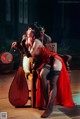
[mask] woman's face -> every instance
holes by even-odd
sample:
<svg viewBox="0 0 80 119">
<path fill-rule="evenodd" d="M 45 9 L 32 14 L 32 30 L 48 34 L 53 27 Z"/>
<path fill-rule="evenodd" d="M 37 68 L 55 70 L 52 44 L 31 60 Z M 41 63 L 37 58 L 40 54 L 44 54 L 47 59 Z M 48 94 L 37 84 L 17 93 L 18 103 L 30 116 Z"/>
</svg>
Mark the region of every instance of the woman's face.
<svg viewBox="0 0 80 119">
<path fill-rule="evenodd" d="M 27 37 L 33 37 L 34 35 L 34 30 L 32 28 L 28 28 L 27 33 L 26 31 Z"/>
</svg>

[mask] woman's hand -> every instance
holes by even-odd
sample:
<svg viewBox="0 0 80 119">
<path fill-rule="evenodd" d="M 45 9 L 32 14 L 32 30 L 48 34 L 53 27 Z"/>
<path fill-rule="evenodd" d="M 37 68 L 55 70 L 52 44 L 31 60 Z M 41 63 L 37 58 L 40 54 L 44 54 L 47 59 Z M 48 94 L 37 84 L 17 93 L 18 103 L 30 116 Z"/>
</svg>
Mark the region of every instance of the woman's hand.
<svg viewBox="0 0 80 119">
<path fill-rule="evenodd" d="M 17 46 L 17 42 L 13 42 L 11 46 L 11 48 L 16 48 Z"/>
</svg>

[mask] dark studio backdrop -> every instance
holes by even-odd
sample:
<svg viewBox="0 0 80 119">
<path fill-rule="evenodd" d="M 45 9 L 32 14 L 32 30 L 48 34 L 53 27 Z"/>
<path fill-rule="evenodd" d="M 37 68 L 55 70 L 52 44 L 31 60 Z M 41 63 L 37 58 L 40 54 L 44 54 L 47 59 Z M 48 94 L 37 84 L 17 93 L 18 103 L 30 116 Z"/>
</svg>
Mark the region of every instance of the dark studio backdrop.
<svg viewBox="0 0 80 119">
<path fill-rule="evenodd" d="M 79 63 L 80 59 L 80 1 L 78 0 L 0 0 L 0 53 L 11 50 L 10 49 L 12 41 L 20 41 L 22 36 L 25 32 L 28 24 L 32 24 L 33 22 L 38 21 L 41 25 L 45 27 L 46 31 L 47 34 L 51 36 L 54 42 L 57 42 L 58 48 L 58 53 L 61 54 L 68 54 L 72 55 L 73 62 L 77 62 L 72 64 L 80 66 L 76 63 Z M 13 52 L 13 54 L 17 54 L 15 53 Z"/>
</svg>

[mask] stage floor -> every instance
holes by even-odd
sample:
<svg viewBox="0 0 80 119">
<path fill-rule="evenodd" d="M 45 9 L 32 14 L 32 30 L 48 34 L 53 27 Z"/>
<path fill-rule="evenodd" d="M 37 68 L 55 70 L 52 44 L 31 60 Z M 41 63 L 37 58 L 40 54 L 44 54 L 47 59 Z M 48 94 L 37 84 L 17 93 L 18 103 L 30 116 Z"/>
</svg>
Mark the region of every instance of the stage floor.
<svg viewBox="0 0 80 119">
<path fill-rule="evenodd" d="M 6 112 L 7 114 L 7 119 L 40 119 L 40 116 L 43 112 L 43 110 L 39 110 L 34 108 L 27 107 L 21 108 L 16 108 L 11 105 L 8 99 L 8 94 L 9 88 L 13 79 L 14 76 L 16 72 L 11 72 L 13 73 L 4 74 L 0 74 L 0 114 L 3 114 L 1 113 Z M 54 109 L 52 113 L 47 119 L 54 119 L 52 118 L 57 119 L 80 119 L 80 70 L 72 70 L 70 74 L 71 86 L 71 87 L 74 101 L 76 105 L 76 106 L 72 108 L 65 108 L 61 106 L 54 106 Z"/>
</svg>

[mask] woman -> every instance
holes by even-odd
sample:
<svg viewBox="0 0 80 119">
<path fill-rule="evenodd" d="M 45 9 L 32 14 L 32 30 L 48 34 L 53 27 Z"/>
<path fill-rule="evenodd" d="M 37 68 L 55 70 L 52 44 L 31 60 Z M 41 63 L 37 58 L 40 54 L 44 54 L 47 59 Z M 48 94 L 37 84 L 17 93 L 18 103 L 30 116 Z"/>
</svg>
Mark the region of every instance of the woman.
<svg viewBox="0 0 80 119">
<path fill-rule="evenodd" d="M 55 53 L 51 52 L 47 50 L 39 39 L 40 37 L 40 33 L 39 28 L 38 28 L 35 26 L 30 28 L 33 30 L 34 30 L 34 38 L 31 44 L 32 45 L 30 51 L 30 53 L 33 58 L 33 59 L 37 59 L 37 61 L 40 60 L 41 62 L 40 66 L 37 68 L 37 72 L 39 72 L 39 76 L 41 85 L 41 87 L 38 87 L 37 91 L 41 89 L 38 89 L 41 88 L 43 93 L 46 104 L 46 108 L 47 107 L 43 114 L 40 116 L 43 118 L 45 118 L 49 116 L 49 115 L 53 110 L 53 104 L 56 100 L 56 104 L 59 104 L 67 107 L 71 107 L 74 106 L 74 102 L 73 102 L 71 90 L 70 85 L 70 81 L 68 73 L 66 69 L 66 67 L 61 57 L 60 57 Z M 48 79 L 49 81 L 50 87 L 50 91 L 48 94 Z M 36 101 L 40 100 L 37 98 Z M 36 97 L 40 97 L 38 93 L 38 96 Z"/>
<path fill-rule="evenodd" d="M 40 99 L 43 92 L 43 97 L 45 100 L 46 106 L 46 110 L 44 112 L 41 116 L 43 118 L 45 118 L 49 116 L 53 110 L 53 105 L 55 101 L 57 105 L 58 104 L 68 107 L 70 107 L 74 106 L 74 102 L 73 102 L 71 90 L 70 85 L 70 81 L 69 76 L 64 63 L 61 57 L 59 57 L 56 53 L 48 51 L 39 39 L 40 39 L 40 28 L 36 27 L 38 26 L 33 25 L 31 26 L 30 26 L 28 30 L 30 30 L 30 32 L 32 35 L 33 36 L 31 41 L 28 46 L 27 44 L 26 46 L 26 43 L 25 45 L 28 49 L 28 50 L 30 53 L 33 59 L 35 59 L 36 63 L 38 61 L 40 61 L 40 66 L 38 66 L 37 71 L 39 76 L 38 77 L 38 82 L 39 80 L 41 85 L 37 85 L 40 87 L 37 87 L 37 92 L 40 92 L 38 93 L 37 94 L 36 102 L 36 107 L 40 106 L 40 104 L 41 100 L 44 101 L 43 99 Z M 50 90 L 48 93 L 48 81 L 50 86 Z"/>
</svg>

